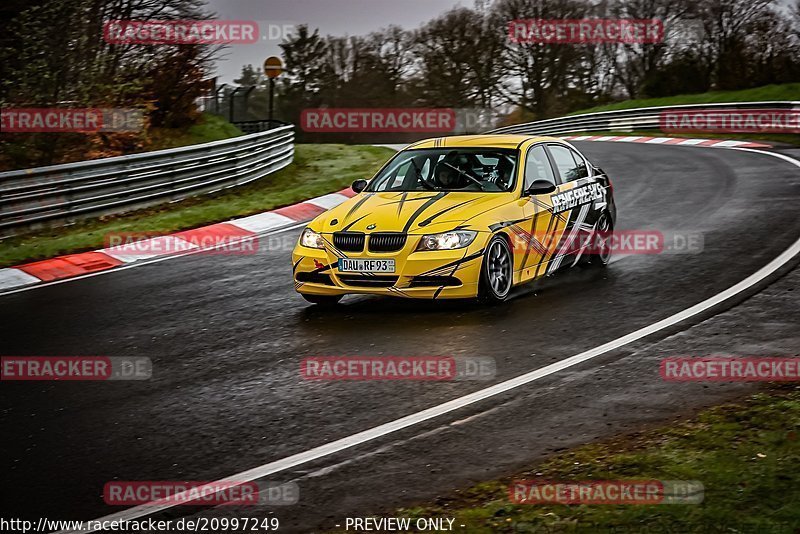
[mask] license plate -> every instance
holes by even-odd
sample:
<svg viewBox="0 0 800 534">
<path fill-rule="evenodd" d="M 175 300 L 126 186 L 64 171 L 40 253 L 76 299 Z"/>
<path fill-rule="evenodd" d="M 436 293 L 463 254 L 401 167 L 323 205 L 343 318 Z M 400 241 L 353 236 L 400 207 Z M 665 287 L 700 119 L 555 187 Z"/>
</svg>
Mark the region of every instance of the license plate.
<svg viewBox="0 0 800 534">
<path fill-rule="evenodd" d="M 360 272 L 383 273 L 395 273 L 395 259 L 351 259 L 341 258 L 338 263 L 338 268 L 340 272 Z"/>
</svg>

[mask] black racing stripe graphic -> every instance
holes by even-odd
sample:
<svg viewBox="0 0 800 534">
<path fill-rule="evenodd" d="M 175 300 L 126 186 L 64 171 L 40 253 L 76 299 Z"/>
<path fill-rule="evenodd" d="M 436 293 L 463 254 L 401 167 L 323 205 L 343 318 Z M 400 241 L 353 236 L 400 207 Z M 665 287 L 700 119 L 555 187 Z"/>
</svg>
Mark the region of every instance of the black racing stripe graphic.
<svg viewBox="0 0 800 534">
<path fill-rule="evenodd" d="M 551 210 L 552 208 L 551 206 L 536 198 L 536 197 L 532 196 L 531 198 L 530 196 L 529 202 L 540 208 L 547 210 Z"/>
<path fill-rule="evenodd" d="M 336 247 L 333 243 L 323 236 L 323 240 L 329 251 L 339 258 L 346 258 L 346 255 Z"/>
<path fill-rule="evenodd" d="M 525 229 L 518 225 L 514 225 L 508 228 L 514 232 L 517 237 L 524 240 L 527 246 L 531 247 L 538 253 L 543 255 L 547 252 L 543 245 L 534 234 L 529 233 Z M 524 264 L 521 264 L 521 269 L 524 268 Z M 535 222 L 533 227 L 535 230 Z"/>
<path fill-rule="evenodd" d="M 545 240 L 543 244 L 546 250 L 550 250 L 554 239 L 557 226 L 555 223 L 559 219 L 555 216 L 551 216 L 545 234 Z M 551 259 L 551 255 L 544 254 L 537 264 L 534 274 L 534 278 L 538 277 L 542 266 Z M 523 267 L 524 269 L 524 262 Z"/>
<path fill-rule="evenodd" d="M 485 140 L 491 143 L 496 143 L 497 141 L 497 136 L 495 135 L 486 135 L 484 136 L 479 136 L 471 137 L 473 138 L 469 140 L 474 143 Z"/>
<path fill-rule="evenodd" d="M 301 258 L 297 260 L 298 261 L 294 263 L 293 268 L 293 273 L 297 271 L 296 270 L 299 264 L 304 258 L 305 257 L 301 257 Z"/>
<path fill-rule="evenodd" d="M 482 256 L 484 252 L 484 249 L 477 252 L 436 268 L 422 273 L 417 276 L 430 275 L 434 275 L 439 274 L 440 271 L 443 272 L 447 270 L 451 267 L 455 267 L 454 272 L 464 264 L 477 258 Z"/>
<path fill-rule="evenodd" d="M 433 296 L 434 301 L 438 296 L 439 296 L 446 286 L 442 285 L 436 291 Z M 449 276 L 453 277 L 460 266 L 458 264 L 453 267 L 453 268 L 449 275 Z M 462 256 L 462 263 L 464 258 Z M 466 255 L 466 250 L 465 252 L 465 257 Z"/>
<path fill-rule="evenodd" d="M 347 220 L 357 209 L 361 207 L 366 200 L 370 198 L 374 193 L 368 193 L 353 206 L 351 208 L 348 212 L 344 218 L 344 220 Z"/>
<path fill-rule="evenodd" d="M 393 293 L 396 293 L 404 297 L 408 297 L 408 294 L 399 288 L 398 288 L 394 286 L 391 286 L 386 289 Z"/>
<path fill-rule="evenodd" d="M 433 220 L 446 213 L 452 210 L 473 202 L 478 199 L 471 199 L 466 201 L 449 207 L 429 217 L 423 221 L 418 224 L 418 226 L 423 227 L 429 225 Z"/>
<path fill-rule="evenodd" d="M 559 230 L 556 221 L 564 220 L 560 217 L 554 215 L 547 224 L 547 230 L 545 233 L 545 238 L 544 245 L 547 250 L 550 250 L 556 238 L 556 232 Z M 547 256 L 543 256 L 536 265 L 536 269 L 533 274 L 534 278 L 539 277 L 539 272 L 543 266 L 547 263 L 549 264 L 555 254 L 555 250 L 553 253 Z M 568 226 L 564 226 L 565 231 Z"/>
<path fill-rule="evenodd" d="M 517 224 L 526 220 L 522 218 L 517 220 L 498 222 L 500 223 L 495 223 L 489 226 L 489 229 L 493 232 L 503 228 Z"/>
<path fill-rule="evenodd" d="M 403 192 L 400 200 L 398 204 L 397 213 L 398 217 L 399 216 L 402 210 L 404 204 L 407 198 L 408 193 L 407 192 Z"/>
<path fill-rule="evenodd" d="M 427 200 L 433 198 L 437 195 L 432 195 L 434 196 L 428 196 L 420 197 L 409 199 L 405 199 L 405 202 L 412 202 L 422 200 Z M 403 202 L 402 198 L 401 200 L 393 201 L 389 201 L 382 204 L 379 205 L 381 206 L 385 206 L 402 203 Z"/>
<path fill-rule="evenodd" d="M 341 231 L 346 231 L 348 230 L 354 225 L 369 215 L 369 213 L 368 213 L 354 220 L 340 230 Z"/>
<path fill-rule="evenodd" d="M 569 216 L 568 221 L 572 219 L 573 213 L 576 217 L 572 221 L 572 226 L 568 223 L 562 235 L 567 234 L 567 240 L 562 240 L 556 257 L 566 256 L 572 246 L 569 237 L 574 228 L 580 229 L 580 225 L 588 214 L 589 209 L 587 204 L 577 206 L 569 211 Z M 580 218 L 582 211 L 584 215 L 583 219 Z M 572 240 L 574 243 L 574 236 Z"/>
<path fill-rule="evenodd" d="M 445 191 L 438 194 L 430 198 L 421 206 L 414 212 L 406 223 L 402 231 L 403 233 L 407 233 L 410 228 L 419 216 L 428 208 L 436 202 L 448 194 L 449 193 Z"/>
<path fill-rule="evenodd" d="M 525 269 L 526 263 L 529 257 L 532 246 L 531 241 L 534 239 L 536 226 L 539 216 L 540 212 L 536 212 L 531 220 L 531 228 L 529 233 L 530 237 L 528 238 L 524 255 L 522 261 L 520 265 L 520 270 Z"/>
</svg>

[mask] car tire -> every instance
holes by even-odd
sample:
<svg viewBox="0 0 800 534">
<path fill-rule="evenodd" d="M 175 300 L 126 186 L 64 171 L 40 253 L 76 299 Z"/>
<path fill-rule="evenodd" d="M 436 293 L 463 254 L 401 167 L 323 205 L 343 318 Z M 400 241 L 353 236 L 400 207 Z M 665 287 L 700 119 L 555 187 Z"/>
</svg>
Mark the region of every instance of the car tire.
<svg viewBox="0 0 800 534">
<path fill-rule="evenodd" d="M 582 255 L 578 262 L 578 266 L 584 268 L 604 268 L 609 264 L 611 257 L 611 249 L 608 242 L 611 238 L 607 236 L 602 239 L 602 244 L 603 252 L 595 254 L 586 254 Z M 597 223 L 595 232 L 605 232 L 607 235 L 613 233 L 613 224 L 607 211 L 604 211 L 600 216 Z M 593 233 L 592 239 L 594 242 L 595 236 Z"/>
<path fill-rule="evenodd" d="M 495 235 L 489 240 L 484 253 L 480 276 L 478 292 L 478 301 L 488 304 L 495 304 L 505 301 L 510 293 L 513 282 L 513 254 L 506 239 L 499 235 Z"/>
<path fill-rule="evenodd" d="M 301 294 L 304 299 L 309 302 L 316 305 L 324 307 L 335 306 L 342 299 L 342 295 L 321 295 Z"/>
</svg>

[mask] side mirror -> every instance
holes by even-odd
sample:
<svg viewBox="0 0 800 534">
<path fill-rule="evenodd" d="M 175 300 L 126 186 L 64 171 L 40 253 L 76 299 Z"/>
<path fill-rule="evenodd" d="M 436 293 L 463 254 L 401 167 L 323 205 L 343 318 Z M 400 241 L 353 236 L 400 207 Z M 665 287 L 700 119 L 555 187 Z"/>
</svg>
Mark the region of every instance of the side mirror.
<svg viewBox="0 0 800 534">
<path fill-rule="evenodd" d="M 354 192 L 359 193 L 363 191 L 366 187 L 368 185 L 368 181 L 364 179 L 357 179 L 359 180 L 355 180 L 352 184 L 351 187 Z"/>
<path fill-rule="evenodd" d="M 525 194 L 531 196 L 539 195 L 551 193 L 556 190 L 556 186 L 552 183 L 546 180 L 534 180 L 531 184 L 529 188 L 525 192 Z"/>
</svg>

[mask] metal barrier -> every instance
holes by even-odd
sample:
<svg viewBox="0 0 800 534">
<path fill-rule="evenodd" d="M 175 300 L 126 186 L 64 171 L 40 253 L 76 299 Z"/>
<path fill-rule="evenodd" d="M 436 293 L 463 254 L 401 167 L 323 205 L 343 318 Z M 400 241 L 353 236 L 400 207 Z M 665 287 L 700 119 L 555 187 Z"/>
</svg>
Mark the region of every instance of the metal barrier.
<svg viewBox="0 0 800 534">
<path fill-rule="evenodd" d="M 583 132 L 627 132 L 647 130 L 660 130 L 660 121 L 661 113 L 665 111 L 672 111 L 706 109 L 712 110 L 727 109 L 755 110 L 762 109 L 775 109 L 788 110 L 796 108 L 800 109 L 800 101 L 767 101 L 764 102 L 714 103 L 653 107 L 590 113 L 543 120 L 499 128 L 486 133 L 502 133 L 544 135 L 562 135 Z"/>
<path fill-rule="evenodd" d="M 294 126 L 287 125 L 260 133 L 191 146 L 145 153 L 0 173 L 0 238 L 48 226 L 62 226 L 87 218 L 119 213 L 234 187 L 253 181 L 289 165 L 294 156 Z"/>
</svg>

